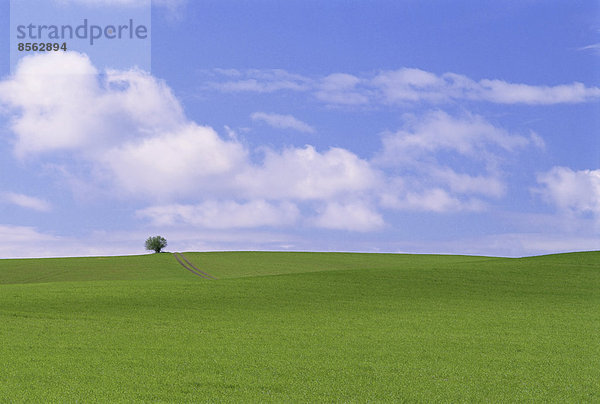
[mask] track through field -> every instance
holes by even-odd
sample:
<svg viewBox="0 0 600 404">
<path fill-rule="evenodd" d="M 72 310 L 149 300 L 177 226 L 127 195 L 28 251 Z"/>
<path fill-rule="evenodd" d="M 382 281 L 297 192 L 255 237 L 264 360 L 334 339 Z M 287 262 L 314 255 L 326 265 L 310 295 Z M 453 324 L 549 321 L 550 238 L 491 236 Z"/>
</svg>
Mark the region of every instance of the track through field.
<svg viewBox="0 0 600 404">
<path fill-rule="evenodd" d="M 205 279 L 218 279 L 202 271 L 195 266 L 181 253 L 176 252 L 172 254 L 179 263 L 183 267 L 194 274 Z"/>
</svg>

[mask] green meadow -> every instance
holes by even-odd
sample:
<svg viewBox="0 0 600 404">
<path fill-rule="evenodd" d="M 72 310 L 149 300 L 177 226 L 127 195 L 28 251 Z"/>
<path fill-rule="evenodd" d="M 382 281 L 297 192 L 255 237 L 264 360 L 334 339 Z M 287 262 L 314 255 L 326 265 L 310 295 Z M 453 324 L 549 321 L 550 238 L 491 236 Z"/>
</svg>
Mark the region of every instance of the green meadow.
<svg viewBox="0 0 600 404">
<path fill-rule="evenodd" d="M 201 279 L 179 265 L 172 254 L 120 257 L 0 260 L 0 402 L 474 402 L 600 402 L 600 252 L 575 253 L 516 259 L 460 256 L 321 253 L 229 252 L 225 253 L 185 253 L 189 261 L 218 280 Z"/>
</svg>

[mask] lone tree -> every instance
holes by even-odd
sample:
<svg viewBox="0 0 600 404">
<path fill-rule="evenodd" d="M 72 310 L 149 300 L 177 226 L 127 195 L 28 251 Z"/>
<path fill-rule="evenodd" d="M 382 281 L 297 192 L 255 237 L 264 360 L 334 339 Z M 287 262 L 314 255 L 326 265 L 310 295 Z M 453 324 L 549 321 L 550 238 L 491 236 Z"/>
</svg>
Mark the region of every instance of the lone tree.
<svg viewBox="0 0 600 404">
<path fill-rule="evenodd" d="M 145 246 L 147 250 L 152 250 L 156 253 L 160 253 L 162 249 L 166 247 L 167 245 L 167 241 L 164 237 L 160 236 L 156 236 L 152 237 L 149 237 L 145 242 Z"/>
</svg>

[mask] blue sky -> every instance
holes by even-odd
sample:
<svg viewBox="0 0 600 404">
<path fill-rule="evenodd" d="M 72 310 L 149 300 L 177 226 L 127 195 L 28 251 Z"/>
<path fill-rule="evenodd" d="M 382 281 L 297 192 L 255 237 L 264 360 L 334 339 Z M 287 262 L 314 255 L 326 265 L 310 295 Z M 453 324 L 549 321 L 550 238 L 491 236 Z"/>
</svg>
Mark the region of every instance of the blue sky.
<svg viewBox="0 0 600 404">
<path fill-rule="evenodd" d="M 0 111 L 0 236 L 0 257 L 142 254 L 144 238 L 158 233 L 169 240 L 169 250 L 287 250 L 454 253 L 518 256 L 600 248 L 600 5 L 595 1 L 242 1 L 209 1 L 159 0 L 152 4 L 151 36 L 144 42 L 102 42 L 95 48 L 70 43 L 70 52 L 18 54 L 19 64 L 11 62 L 10 2 L 0 5 Z M 50 5 L 59 11 L 38 23 L 59 24 L 59 15 L 98 24 L 144 17 L 147 0 L 57 0 Z"/>
</svg>

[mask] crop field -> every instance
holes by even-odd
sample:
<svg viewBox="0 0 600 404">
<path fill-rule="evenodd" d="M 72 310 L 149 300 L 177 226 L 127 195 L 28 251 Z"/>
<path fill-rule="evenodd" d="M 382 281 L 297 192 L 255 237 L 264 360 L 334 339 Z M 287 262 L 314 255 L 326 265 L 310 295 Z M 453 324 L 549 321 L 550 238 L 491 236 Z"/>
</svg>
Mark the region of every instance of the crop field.
<svg viewBox="0 0 600 404">
<path fill-rule="evenodd" d="M 184 253 L 190 263 L 218 279 L 204 279 L 183 268 L 172 254 L 121 257 L 0 260 L 0 402 L 475 402 L 600 402 L 600 252 L 575 253 L 516 259 L 458 256 L 322 253 L 229 252 L 225 253 Z"/>
</svg>

